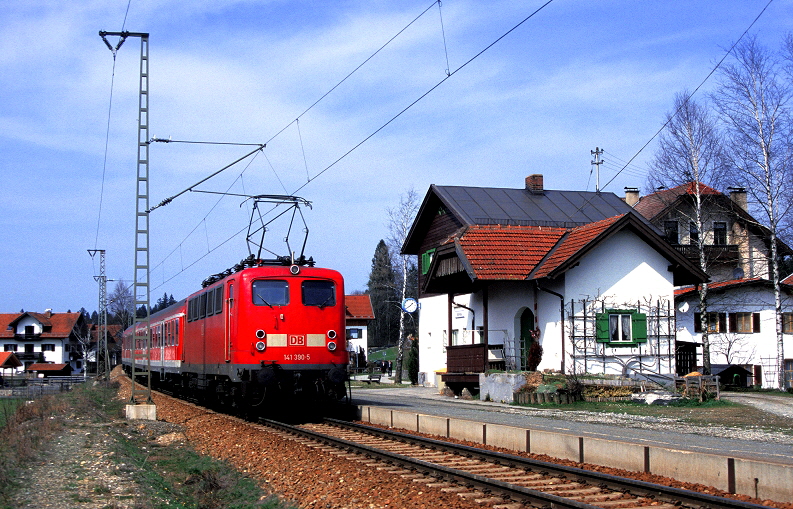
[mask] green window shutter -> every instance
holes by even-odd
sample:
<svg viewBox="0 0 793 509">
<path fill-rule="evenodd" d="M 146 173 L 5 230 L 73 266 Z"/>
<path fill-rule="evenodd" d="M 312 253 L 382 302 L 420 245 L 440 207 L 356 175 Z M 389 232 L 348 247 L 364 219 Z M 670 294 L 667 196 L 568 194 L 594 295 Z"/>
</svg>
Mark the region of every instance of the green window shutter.
<svg viewBox="0 0 793 509">
<path fill-rule="evenodd" d="M 428 250 L 422 254 L 421 263 L 421 271 L 422 275 L 426 275 L 429 270 L 435 250 L 435 248 Z"/>
<path fill-rule="evenodd" d="M 647 341 L 647 321 L 646 314 L 642 313 L 631 313 L 632 329 L 632 337 L 635 342 L 641 342 L 643 343 Z"/>
<path fill-rule="evenodd" d="M 609 313 L 596 313 L 595 330 L 595 336 L 597 342 L 609 342 Z"/>
</svg>

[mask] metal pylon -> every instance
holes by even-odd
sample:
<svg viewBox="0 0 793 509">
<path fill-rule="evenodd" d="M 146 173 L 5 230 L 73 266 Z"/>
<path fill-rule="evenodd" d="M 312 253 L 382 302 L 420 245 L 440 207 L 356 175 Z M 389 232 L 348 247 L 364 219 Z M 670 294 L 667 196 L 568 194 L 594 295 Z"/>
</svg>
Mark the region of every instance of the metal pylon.
<svg viewBox="0 0 793 509">
<path fill-rule="evenodd" d="M 107 338 L 107 294 L 106 292 L 107 280 L 105 269 L 105 250 L 95 250 L 87 250 L 92 258 L 99 252 L 100 258 L 100 265 L 99 276 L 94 276 L 94 278 L 99 284 L 98 320 L 96 356 L 96 364 L 97 376 L 109 376 L 110 370 L 110 362 L 108 353 Z"/>
<path fill-rule="evenodd" d="M 149 141 L 148 117 L 149 109 L 148 97 L 149 91 L 148 75 L 149 77 L 148 33 L 118 32 L 109 32 L 99 31 L 100 35 L 114 55 L 127 37 L 137 37 L 141 38 L 139 105 L 137 152 L 135 236 L 133 297 L 135 308 L 133 328 L 133 340 L 131 360 L 131 374 L 133 383 L 130 400 L 131 404 L 144 403 L 151 404 L 151 357 L 149 259 Z M 107 35 L 121 37 L 115 49 L 106 39 Z M 145 380 L 145 389 L 139 389 L 135 382 Z M 140 310 L 144 311 L 142 316 L 137 316 Z"/>
</svg>

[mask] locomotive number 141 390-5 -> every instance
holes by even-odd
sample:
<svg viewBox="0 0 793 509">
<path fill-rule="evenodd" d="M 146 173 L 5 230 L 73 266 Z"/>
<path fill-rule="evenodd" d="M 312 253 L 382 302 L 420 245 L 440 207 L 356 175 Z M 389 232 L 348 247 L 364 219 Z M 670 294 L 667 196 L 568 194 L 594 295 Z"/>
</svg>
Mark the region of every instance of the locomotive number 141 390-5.
<svg viewBox="0 0 793 509">
<path fill-rule="evenodd" d="M 310 354 L 285 354 L 283 360 L 286 361 L 306 361 L 310 360 Z"/>
</svg>

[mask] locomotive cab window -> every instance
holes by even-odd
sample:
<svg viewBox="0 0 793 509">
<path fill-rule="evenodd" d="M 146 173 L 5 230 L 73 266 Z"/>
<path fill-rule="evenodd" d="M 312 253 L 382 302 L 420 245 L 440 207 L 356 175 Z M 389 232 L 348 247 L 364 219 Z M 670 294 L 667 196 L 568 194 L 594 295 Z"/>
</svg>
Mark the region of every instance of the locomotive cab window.
<svg viewBox="0 0 793 509">
<path fill-rule="evenodd" d="M 252 283 L 252 292 L 253 304 L 259 306 L 284 306 L 289 304 L 289 291 L 288 282 L 284 280 L 259 280 Z"/>
<path fill-rule="evenodd" d="M 333 281 L 327 280 L 307 280 L 302 282 L 302 301 L 304 306 L 318 306 L 322 308 L 329 306 L 335 306 L 335 285 Z"/>
</svg>

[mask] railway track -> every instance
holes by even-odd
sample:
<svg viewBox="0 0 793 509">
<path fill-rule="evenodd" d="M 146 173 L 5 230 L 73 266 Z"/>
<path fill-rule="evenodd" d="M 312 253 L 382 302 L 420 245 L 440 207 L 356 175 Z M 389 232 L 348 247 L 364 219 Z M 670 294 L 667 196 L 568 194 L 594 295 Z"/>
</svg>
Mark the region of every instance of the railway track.
<svg viewBox="0 0 793 509">
<path fill-rule="evenodd" d="M 660 509 L 698 508 L 758 509 L 764 506 L 714 496 L 520 457 L 332 419 L 327 419 L 321 423 L 295 426 L 263 419 L 262 424 L 309 445 L 346 458 L 361 461 L 370 467 L 389 472 L 498 509 L 518 509 L 526 505 L 555 508 L 615 508 L 652 507 Z"/>
</svg>

